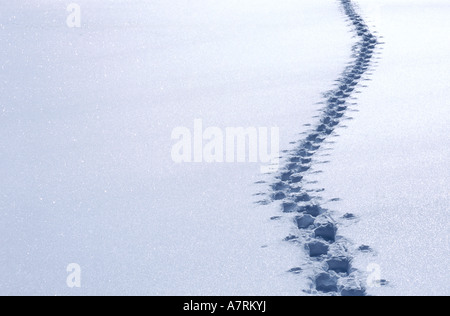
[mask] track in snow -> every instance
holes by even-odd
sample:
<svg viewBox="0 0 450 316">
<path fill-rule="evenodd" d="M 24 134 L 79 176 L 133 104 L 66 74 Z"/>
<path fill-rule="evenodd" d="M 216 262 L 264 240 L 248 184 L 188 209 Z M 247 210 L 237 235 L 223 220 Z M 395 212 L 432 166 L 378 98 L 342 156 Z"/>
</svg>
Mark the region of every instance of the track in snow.
<svg viewBox="0 0 450 316">
<path fill-rule="evenodd" d="M 304 178 L 316 163 L 315 157 L 326 141 L 333 134 L 344 118 L 350 106 L 357 105 L 353 102 L 356 87 L 360 85 L 373 62 L 376 47 L 379 43 L 377 38 L 370 32 L 369 27 L 356 11 L 352 0 L 339 0 L 350 22 L 358 40 L 353 49 L 353 59 L 342 75 L 337 81 L 337 88 L 324 94 L 327 101 L 318 121 L 311 131 L 307 133 L 305 138 L 299 142 L 299 146 L 290 152 L 285 165 L 271 188 L 273 192 L 271 196 L 271 201 L 281 201 L 282 211 L 293 216 L 294 222 L 298 229 L 298 236 L 290 236 L 285 240 L 297 242 L 304 245 L 313 271 L 310 276 L 312 290 L 304 290 L 308 293 L 325 293 L 329 295 L 356 296 L 366 296 L 366 289 L 360 272 L 352 268 L 352 248 L 348 240 L 338 234 L 338 223 L 330 216 L 329 212 L 321 202 L 320 193 L 305 190 Z M 289 272 L 296 273 L 302 273 L 302 268 L 294 268 Z M 343 220 L 353 220 L 353 215 L 347 214 Z M 366 252 L 370 247 L 364 246 L 357 250 Z M 273 217 L 274 221 L 280 217 Z"/>
</svg>

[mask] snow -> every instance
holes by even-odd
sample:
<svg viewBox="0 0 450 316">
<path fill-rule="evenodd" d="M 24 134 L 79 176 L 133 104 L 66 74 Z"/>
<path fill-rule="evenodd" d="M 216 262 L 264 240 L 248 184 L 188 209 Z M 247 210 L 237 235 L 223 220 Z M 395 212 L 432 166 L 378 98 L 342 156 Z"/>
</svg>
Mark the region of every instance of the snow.
<svg viewBox="0 0 450 316">
<path fill-rule="evenodd" d="M 340 197 L 342 201 L 329 205 L 337 218 L 347 213 L 356 214 L 357 221 L 340 228 L 339 234 L 351 239 L 355 246 L 368 245 L 373 249 L 373 253 L 356 255 L 353 265 L 364 272 L 371 266 L 381 268 L 381 279 L 389 282 L 388 286 L 368 288 L 369 295 L 449 295 L 449 235 L 450 131 L 448 120 L 450 116 L 448 75 L 450 71 L 450 66 L 447 60 L 450 46 L 445 39 L 450 28 L 448 18 L 450 7 L 446 1 L 391 1 L 377 1 L 377 5 L 370 1 L 358 1 L 364 14 L 383 38 L 383 43 L 379 63 L 374 69 L 367 88 L 362 88 L 354 111 L 349 115 L 352 119 L 337 131 L 339 136 L 335 138 L 329 163 L 320 167 L 323 173 L 315 178 L 325 190 L 324 199 Z"/>
<path fill-rule="evenodd" d="M 337 1 L 214 0 L 76 0 L 81 9 L 81 28 L 69 28 L 66 24 L 68 2 L 57 0 L 18 0 L 0 3 L 0 240 L 0 295 L 304 295 L 311 283 L 301 269 L 309 258 L 302 246 L 282 241 L 296 229 L 291 217 L 269 220 L 282 214 L 278 204 L 258 205 L 258 192 L 268 192 L 267 184 L 254 184 L 260 180 L 273 181 L 274 175 L 261 175 L 259 163 L 174 163 L 171 156 L 173 130 L 182 127 L 193 130 L 195 120 L 201 119 L 205 127 L 280 127 L 280 150 L 288 150 L 307 128 L 305 124 L 316 123 L 322 93 L 331 88 L 349 61 L 354 40 Z M 338 223 L 338 236 L 350 240 L 354 255 L 352 266 L 387 285 L 367 288 L 368 295 L 449 295 L 449 185 L 450 129 L 448 39 L 450 5 L 444 0 L 357 0 L 359 11 L 384 44 L 377 48 L 378 65 L 369 71 L 367 87 L 358 86 L 357 103 L 347 113 L 348 118 L 314 159 L 314 167 L 305 181 L 312 190 L 322 189 L 321 199 Z M 81 267 L 81 288 L 68 288 L 66 268 L 74 262 Z M 365 244 L 373 251 L 356 251 Z M 322 275 L 323 286 L 327 286 L 328 275 Z M 380 276 L 370 274 L 379 268 Z M 344 214 L 356 215 L 343 220 Z"/>
<path fill-rule="evenodd" d="M 258 164 L 174 164 L 171 158 L 171 132 L 177 127 L 193 128 L 195 119 L 202 119 L 205 126 L 230 127 L 280 127 L 282 149 L 287 148 L 316 113 L 321 93 L 330 87 L 348 58 L 351 42 L 338 5 L 329 1 L 181 1 L 108 1 L 78 0 L 81 10 L 81 28 L 67 28 L 66 2 L 60 1 L 15 1 L 1 3 L 0 67 L 1 173 L 0 226 L 0 294 L 87 295 L 91 294 L 214 295 L 302 294 L 304 279 L 285 272 L 301 263 L 303 254 L 282 240 L 289 232 L 289 225 L 268 220 L 279 211 L 271 207 L 259 207 L 252 196 L 263 188 L 253 183 L 264 178 Z M 66 267 L 72 263 L 79 264 L 82 274 L 81 289 L 68 289 Z"/>
</svg>

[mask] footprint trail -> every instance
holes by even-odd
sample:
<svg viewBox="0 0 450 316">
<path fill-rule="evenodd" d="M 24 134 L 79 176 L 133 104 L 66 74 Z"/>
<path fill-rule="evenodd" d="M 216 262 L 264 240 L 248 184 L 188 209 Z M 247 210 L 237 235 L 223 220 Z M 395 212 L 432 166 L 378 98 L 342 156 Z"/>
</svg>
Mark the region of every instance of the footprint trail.
<svg viewBox="0 0 450 316">
<path fill-rule="evenodd" d="M 280 201 L 283 214 L 292 217 L 299 235 L 286 237 L 286 241 L 294 241 L 303 245 L 311 267 L 311 289 L 303 291 L 311 294 L 318 293 L 330 295 L 355 296 L 366 296 L 366 290 L 362 277 L 362 273 L 352 268 L 352 247 L 349 241 L 343 237 L 338 235 L 339 223 L 334 220 L 322 201 L 319 190 L 313 191 L 304 189 L 307 183 L 304 176 L 311 173 L 314 166 L 318 163 L 315 158 L 320 150 L 342 122 L 351 105 L 354 106 L 356 88 L 369 79 L 367 77 L 375 55 L 375 50 L 379 42 L 376 36 L 372 34 L 364 20 L 357 12 L 352 0 L 338 0 L 350 22 L 357 41 L 353 48 L 353 58 L 337 81 L 337 87 L 325 94 L 324 108 L 315 124 L 311 124 L 311 129 L 297 147 L 288 153 L 285 165 L 271 186 L 271 201 Z M 347 214 L 343 220 L 350 220 L 354 218 L 352 214 Z M 292 273 L 299 273 L 300 268 L 293 268 Z M 278 216 L 272 220 L 279 220 Z"/>
</svg>

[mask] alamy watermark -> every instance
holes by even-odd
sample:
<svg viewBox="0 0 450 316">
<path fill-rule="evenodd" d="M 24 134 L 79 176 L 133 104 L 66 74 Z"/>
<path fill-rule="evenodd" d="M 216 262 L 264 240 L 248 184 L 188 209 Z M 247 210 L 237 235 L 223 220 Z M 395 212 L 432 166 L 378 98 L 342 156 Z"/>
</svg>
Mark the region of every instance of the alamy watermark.
<svg viewBox="0 0 450 316">
<path fill-rule="evenodd" d="M 276 172 L 279 168 L 280 162 L 279 144 L 280 138 L 279 127 L 228 127 L 224 128 L 214 127 L 210 127 L 204 128 L 202 119 L 195 119 L 192 131 L 189 127 L 177 127 L 172 132 L 172 140 L 177 141 L 172 147 L 171 157 L 173 161 L 177 163 L 260 163 L 262 173 Z"/>
<path fill-rule="evenodd" d="M 382 279 L 382 273 L 381 266 L 377 264 L 373 263 L 372 263 L 367 266 L 367 271 L 369 275 L 367 279 L 367 287 L 372 288 L 377 288 L 383 286 L 381 285 L 387 281 L 383 280 Z"/>
<path fill-rule="evenodd" d="M 72 263 L 67 266 L 66 270 L 68 274 L 66 281 L 66 283 L 69 288 L 81 288 L 81 269 L 80 265 L 75 263 Z"/>
<path fill-rule="evenodd" d="M 69 28 L 80 28 L 81 26 L 81 8 L 80 4 L 72 3 L 67 6 L 67 12 L 69 12 L 69 14 L 67 18 L 66 23 Z"/>
</svg>

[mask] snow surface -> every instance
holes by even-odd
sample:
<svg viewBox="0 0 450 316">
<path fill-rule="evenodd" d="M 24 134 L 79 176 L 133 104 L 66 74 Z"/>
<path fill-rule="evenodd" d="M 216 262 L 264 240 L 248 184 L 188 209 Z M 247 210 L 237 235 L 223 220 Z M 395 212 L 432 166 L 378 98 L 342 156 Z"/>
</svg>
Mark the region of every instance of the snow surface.
<svg viewBox="0 0 450 316">
<path fill-rule="evenodd" d="M 282 241 L 295 227 L 290 220 L 270 221 L 270 217 L 281 214 L 277 204 L 262 206 L 253 203 L 261 197 L 251 196 L 267 188 L 254 183 L 272 177 L 260 173 L 260 164 L 174 164 L 171 158 L 171 130 L 180 126 L 192 129 L 195 119 L 202 119 L 205 126 L 230 127 L 280 127 L 282 149 L 290 149 L 320 108 L 321 93 L 330 89 L 349 61 L 353 39 L 338 1 L 212 0 L 76 0 L 82 10 L 82 28 L 69 29 L 66 24 L 68 2 L 56 0 L 18 0 L 0 2 L 0 295 L 107 295 L 303 295 L 309 283 L 304 276 L 285 272 L 303 264 L 306 255 L 300 247 Z M 348 119 L 322 153 L 327 163 L 317 164 L 308 178 L 312 189 L 324 188 L 323 201 L 340 198 L 326 204 L 340 224 L 338 234 L 352 241 L 354 248 L 367 244 L 374 251 L 357 255 L 352 265 L 364 272 L 371 263 L 379 266 L 388 286 L 367 289 L 370 295 L 449 295 L 449 187 L 450 127 L 448 42 L 450 6 L 446 0 L 357 0 L 362 14 L 383 39 L 378 62 L 350 113 Z M 66 287 L 67 265 L 77 262 L 82 268 L 82 286 L 79 290 Z M 357 215 L 353 221 L 338 219 L 348 212 Z"/>
<path fill-rule="evenodd" d="M 258 207 L 252 195 L 262 188 L 252 183 L 262 179 L 259 164 L 174 164 L 171 159 L 171 131 L 178 126 L 193 128 L 194 119 L 201 118 L 206 126 L 231 127 L 279 126 L 281 135 L 281 148 L 287 148 L 316 113 L 321 93 L 330 87 L 349 57 L 351 41 L 338 4 L 332 1 L 181 1 L 122 1 L 78 0 L 82 10 L 82 28 L 69 29 L 66 25 L 66 1 L 3 1 L 0 5 L 0 131 L 2 135 L 0 143 L 0 209 L 2 216 L 0 223 L 0 294 L 88 295 L 95 294 L 224 295 L 300 295 L 304 287 L 302 278 L 285 272 L 301 263 L 302 252 L 281 240 L 288 234 L 289 226 L 268 220 L 279 210 Z M 66 266 L 71 263 L 80 264 L 82 271 L 82 289 L 69 289 L 66 285 Z"/>
<path fill-rule="evenodd" d="M 383 41 L 379 64 L 375 67 L 367 88 L 362 89 L 349 121 L 340 129 L 332 147 L 330 162 L 320 167 L 323 173 L 313 178 L 325 189 L 324 199 L 341 198 L 340 202 L 329 205 L 337 218 L 347 213 L 357 215 L 357 221 L 340 228 L 339 234 L 351 239 L 356 246 L 367 245 L 373 249 L 373 253 L 357 255 L 353 264 L 362 271 L 373 270 L 372 264 L 378 265 L 381 270 L 381 279 L 388 282 L 388 286 L 368 288 L 369 295 L 450 295 L 450 273 L 449 223 L 450 143 L 450 90 L 449 80 L 450 66 L 448 59 L 450 44 L 446 39 L 450 34 L 450 4 L 446 1 L 404 1 L 396 0 L 374 1 L 359 1 L 363 14 L 379 33 Z"/>
</svg>

